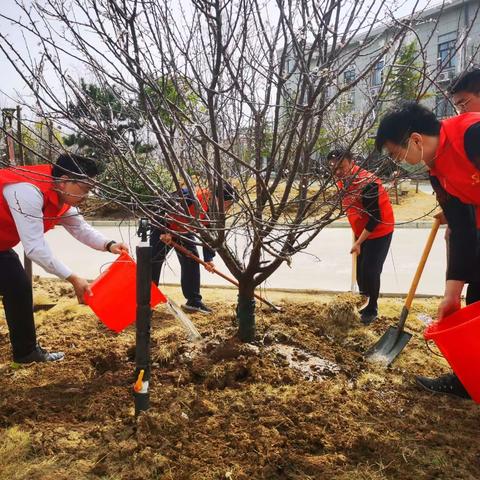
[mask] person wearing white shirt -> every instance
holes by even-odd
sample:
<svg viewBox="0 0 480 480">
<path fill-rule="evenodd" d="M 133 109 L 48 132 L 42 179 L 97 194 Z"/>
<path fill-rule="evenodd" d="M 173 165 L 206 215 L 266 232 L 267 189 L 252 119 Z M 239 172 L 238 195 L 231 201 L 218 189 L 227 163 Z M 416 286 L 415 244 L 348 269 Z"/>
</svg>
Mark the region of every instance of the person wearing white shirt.
<svg viewBox="0 0 480 480">
<path fill-rule="evenodd" d="M 84 303 L 84 294 L 91 294 L 89 283 L 77 275 L 67 266 L 55 258 L 44 236 L 45 232 L 57 225 L 61 225 L 79 241 L 94 249 L 119 254 L 123 250 L 128 251 L 128 246 L 108 239 L 88 224 L 79 213 L 76 207 L 86 198 L 93 185 L 91 179 L 99 173 L 95 160 L 72 154 L 61 154 L 54 165 L 40 165 L 24 167 L 11 166 L 0 170 L 0 289 L 10 336 L 14 361 L 18 363 L 29 363 L 61 360 L 64 356 L 63 352 L 49 352 L 38 345 L 37 341 L 34 321 L 31 283 L 13 247 L 21 242 L 27 257 L 47 271 L 70 282 L 80 303 Z"/>
</svg>

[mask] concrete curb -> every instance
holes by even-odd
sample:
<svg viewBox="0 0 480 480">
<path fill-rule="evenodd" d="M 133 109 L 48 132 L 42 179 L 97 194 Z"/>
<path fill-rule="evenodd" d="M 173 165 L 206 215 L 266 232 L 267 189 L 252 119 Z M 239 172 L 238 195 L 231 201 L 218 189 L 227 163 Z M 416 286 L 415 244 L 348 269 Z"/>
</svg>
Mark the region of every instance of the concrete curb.
<svg viewBox="0 0 480 480">
<path fill-rule="evenodd" d="M 281 288 L 257 288 L 256 292 L 261 293 L 268 294 L 269 292 L 282 293 L 305 294 L 309 294 L 313 295 L 317 294 L 330 295 L 336 295 L 350 292 L 346 291 L 315 289 L 303 289 Z M 232 285 L 222 285 L 202 284 L 201 289 L 237 290 L 237 287 Z M 380 298 L 406 298 L 407 293 L 384 292 L 385 293 L 380 293 Z M 443 298 L 443 295 L 433 294 L 416 294 L 414 298 Z M 47 280 L 57 282 L 64 282 L 64 280 L 50 277 L 43 277 L 35 274 L 34 278 L 34 282 L 39 279 Z M 165 287 L 170 287 L 181 288 L 180 283 L 161 283 L 160 288 Z M 86 279 L 90 282 L 93 282 L 93 279 Z"/>
<path fill-rule="evenodd" d="M 123 221 L 111 220 L 88 220 L 87 218 L 88 223 L 95 227 L 107 226 L 105 227 L 117 227 L 121 226 L 130 227 L 137 227 L 138 222 L 134 220 Z M 395 229 L 403 228 L 420 229 L 429 229 L 433 226 L 433 221 L 417 221 L 413 222 L 400 222 L 397 224 L 395 224 Z M 324 228 L 350 228 L 350 225 L 346 222 L 339 222 L 337 223 L 333 223 Z"/>
</svg>

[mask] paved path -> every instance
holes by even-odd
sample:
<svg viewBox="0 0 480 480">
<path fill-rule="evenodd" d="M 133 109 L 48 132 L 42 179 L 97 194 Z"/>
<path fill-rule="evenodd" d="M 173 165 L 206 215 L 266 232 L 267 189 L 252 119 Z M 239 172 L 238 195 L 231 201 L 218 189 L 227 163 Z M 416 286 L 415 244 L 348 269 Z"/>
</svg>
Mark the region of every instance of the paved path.
<svg viewBox="0 0 480 480">
<path fill-rule="evenodd" d="M 349 254 L 349 248 L 351 241 L 351 231 L 347 228 L 326 228 L 316 238 L 305 253 L 300 253 L 293 257 L 291 268 L 284 264 L 269 278 L 265 286 L 272 288 L 334 290 L 345 291 L 350 290 L 350 278 L 351 258 Z M 401 293 L 407 292 L 430 229 L 414 229 L 401 228 L 394 233 L 391 249 L 386 260 L 382 277 L 382 292 Z M 62 227 L 58 227 L 47 233 L 47 239 L 56 256 L 80 275 L 93 280 L 114 257 L 108 253 L 94 251 L 76 241 Z M 445 259 L 445 244 L 442 229 L 438 235 L 433 247 L 417 292 L 424 294 L 442 294 L 444 287 Z M 133 251 L 137 242 L 134 226 L 115 227 L 98 227 L 109 238 L 130 242 Z M 165 283 L 179 283 L 179 267 L 177 257 L 171 254 L 160 280 Z M 229 285 L 219 277 L 208 273 L 202 267 L 202 282 L 206 285 Z M 217 269 L 229 273 L 221 260 L 216 260 Z M 51 276 L 35 265 L 34 273 L 43 276 Z M 21 253 L 21 246 L 16 249 Z"/>
</svg>

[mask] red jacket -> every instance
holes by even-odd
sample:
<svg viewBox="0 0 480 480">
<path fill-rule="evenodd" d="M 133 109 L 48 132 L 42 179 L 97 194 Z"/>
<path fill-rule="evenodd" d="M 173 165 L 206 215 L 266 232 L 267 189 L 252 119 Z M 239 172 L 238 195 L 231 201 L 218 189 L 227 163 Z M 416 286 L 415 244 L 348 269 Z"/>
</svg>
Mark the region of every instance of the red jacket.
<svg viewBox="0 0 480 480">
<path fill-rule="evenodd" d="M 202 189 L 198 188 L 195 193 L 197 199 L 200 205 L 200 211 L 197 210 L 197 203 L 187 197 L 189 192 L 186 188 L 182 190 L 183 198 L 188 206 L 189 216 L 180 213 L 174 214 L 168 214 L 167 218 L 168 222 L 168 229 L 182 233 L 191 232 L 195 228 L 189 225 L 193 222 L 193 219 L 197 219 L 206 224 L 207 213 L 209 209 L 209 204 L 211 196 L 211 192 L 207 189 Z M 183 203 L 180 201 L 180 208 L 183 208 Z"/>
<path fill-rule="evenodd" d="M 52 165 L 39 165 L 35 166 L 21 167 L 17 166 L 0 169 L 0 251 L 9 250 L 19 243 L 20 239 L 17 231 L 16 226 L 8 205 L 3 195 L 3 189 L 6 185 L 24 182 L 30 183 L 36 186 L 41 191 L 44 201 L 43 213 L 44 231 L 45 232 L 51 229 L 59 222 L 60 218 L 70 207 L 69 205 L 61 204 L 56 191 L 53 190 L 53 180 L 51 175 L 52 169 Z"/>
<path fill-rule="evenodd" d="M 373 174 L 355 165 L 352 169 L 353 180 L 347 188 L 347 193 L 342 200 L 342 207 L 346 212 L 348 220 L 357 239 L 363 231 L 370 218 L 362 202 L 362 191 L 370 183 L 375 182 L 378 186 L 379 196 L 378 200 L 380 212 L 380 218 L 378 224 L 368 238 L 373 239 L 385 236 L 394 231 L 394 218 L 392 206 L 389 197 L 380 180 Z M 338 185 L 342 190 L 344 187 L 344 183 L 339 180 Z"/>
<path fill-rule="evenodd" d="M 431 175 L 436 176 L 441 185 L 447 192 L 456 197 L 464 203 L 480 206 L 480 171 L 467 156 L 464 147 L 464 136 L 467 129 L 472 125 L 480 121 L 480 113 L 466 113 L 442 121 L 440 134 L 439 145 L 436 152 L 434 166 L 430 169 Z"/>
</svg>

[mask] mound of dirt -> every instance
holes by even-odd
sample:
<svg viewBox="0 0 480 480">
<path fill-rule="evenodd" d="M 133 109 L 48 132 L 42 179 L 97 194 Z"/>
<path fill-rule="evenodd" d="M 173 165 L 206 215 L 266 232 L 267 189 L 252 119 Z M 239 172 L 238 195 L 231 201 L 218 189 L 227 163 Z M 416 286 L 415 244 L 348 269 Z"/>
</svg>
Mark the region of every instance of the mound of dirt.
<svg viewBox="0 0 480 480">
<path fill-rule="evenodd" d="M 433 315 L 437 301 L 416 301 L 407 324 L 415 334 L 398 360 L 389 369 L 363 361 L 363 353 L 397 319 L 402 301 L 380 299 L 381 318 L 368 328 L 361 325 L 356 314 L 356 300 L 348 296 L 329 298 L 317 295 L 283 298 L 281 293 L 272 294 L 271 300 L 283 306 L 280 314 L 257 308 L 257 339 L 251 344 L 241 344 L 235 336 L 234 292 L 205 289 L 205 300 L 215 309 L 211 316 L 191 315 L 203 339 L 194 344 L 162 305 L 153 314 L 151 347 L 152 373 L 150 394 L 151 410 L 134 419 L 133 401 L 135 329 L 131 327 L 117 335 L 105 329 L 86 306 L 78 306 L 63 282 L 37 282 L 36 290 L 54 294 L 55 307 L 36 312 L 40 341 L 49 347 L 66 351 L 64 362 L 17 367 L 10 362 L 10 349 L 6 325 L 0 322 L 0 370 L 2 374 L 2 394 L 0 398 L 0 480 L 53 479 L 177 480 L 326 479 L 338 480 L 477 479 L 480 466 L 478 439 L 480 417 L 477 404 L 448 397 L 435 397 L 415 387 L 413 374 L 436 375 L 449 370 L 443 360 L 428 353 L 421 336 L 424 325 L 416 315 Z"/>
<path fill-rule="evenodd" d="M 344 293 L 336 296 L 333 301 L 329 302 L 323 310 L 322 323 L 327 332 L 335 336 L 345 336 L 351 328 L 358 327 L 360 317 L 358 313 L 358 309 L 365 301 L 365 297 L 358 295 L 348 293 Z"/>
</svg>

